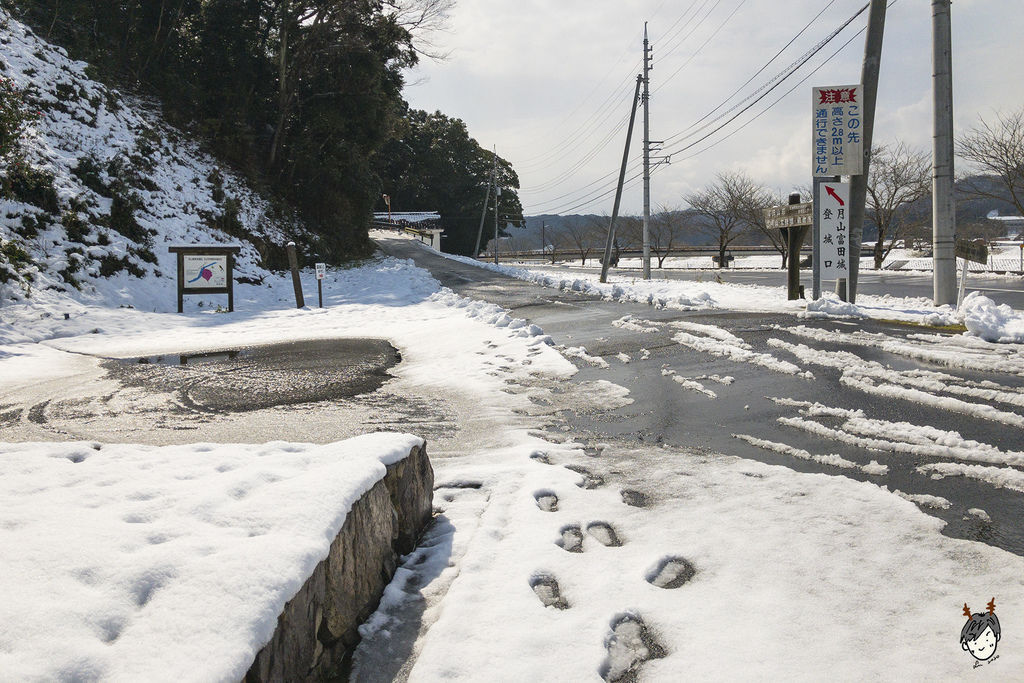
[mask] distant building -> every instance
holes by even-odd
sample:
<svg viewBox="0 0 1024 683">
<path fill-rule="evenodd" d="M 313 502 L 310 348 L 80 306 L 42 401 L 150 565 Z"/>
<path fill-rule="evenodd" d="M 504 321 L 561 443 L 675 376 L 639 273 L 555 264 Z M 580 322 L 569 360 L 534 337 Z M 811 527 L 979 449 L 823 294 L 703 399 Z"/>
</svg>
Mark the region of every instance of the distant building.
<svg viewBox="0 0 1024 683">
<path fill-rule="evenodd" d="M 1024 234 L 1024 216 L 999 216 L 997 212 L 993 211 L 987 215 L 988 220 L 998 221 L 1003 224 L 1004 229 L 1003 233 L 1006 238 L 1014 240 L 1019 240 Z"/>
<path fill-rule="evenodd" d="M 376 212 L 373 216 L 373 222 L 376 227 L 397 229 L 414 235 L 421 241 L 440 251 L 441 239 L 443 231 L 440 225 L 441 218 L 439 212 Z"/>
</svg>

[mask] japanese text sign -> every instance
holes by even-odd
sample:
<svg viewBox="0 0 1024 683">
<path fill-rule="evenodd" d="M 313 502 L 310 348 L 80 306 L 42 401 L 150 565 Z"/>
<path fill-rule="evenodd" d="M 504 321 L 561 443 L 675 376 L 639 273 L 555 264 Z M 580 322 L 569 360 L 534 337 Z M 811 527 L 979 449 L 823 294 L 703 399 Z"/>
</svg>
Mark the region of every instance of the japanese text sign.
<svg viewBox="0 0 1024 683">
<path fill-rule="evenodd" d="M 326 271 L 326 263 L 316 263 L 315 266 L 316 279 L 321 280 L 325 279 Z"/>
<path fill-rule="evenodd" d="M 819 250 L 820 268 L 820 277 L 824 280 L 848 278 L 850 260 L 855 257 L 850 249 L 849 236 L 849 205 L 850 183 L 820 183 L 814 209 L 818 212 L 820 230 L 819 241 L 815 248 Z"/>
<path fill-rule="evenodd" d="M 814 177 L 850 175 L 859 175 L 863 173 L 863 143 L 862 139 L 863 109 L 863 87 L 858 85 L 813 88 L 812 114 L 813 126 L 812 164 Z"/>
</svg>

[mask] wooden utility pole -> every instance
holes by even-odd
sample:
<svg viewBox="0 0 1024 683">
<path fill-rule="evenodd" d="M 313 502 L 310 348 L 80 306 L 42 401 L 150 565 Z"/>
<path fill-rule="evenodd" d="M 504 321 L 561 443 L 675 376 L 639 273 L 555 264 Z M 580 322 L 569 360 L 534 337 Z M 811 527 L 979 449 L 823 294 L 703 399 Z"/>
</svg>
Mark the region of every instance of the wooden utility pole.
<svg viewBox="0 0 1024 683">
<path fill-rule="evenodd" d="M 950 0 L 932 0 L 933 24 L 933 91 L 934 111 L 933 154 L 933 295 L 935 306 L 957 303 L 955 240 L 956 221 L 954 197 L 954 153 Z"/>
<path fill-rule="evenodd" d="M 630 118 L 615 199 L 602 262 L 602 270 L 600 278 L 601 283 L 607 283 L 607 275 L 610 264 L 612 248 L 615 235 L 615 224 L 618 214 L 628 160 L 631 139 L 633 134 L 637 107 L 640 95 L 640 90 L 644 79 L 643 75 L 638 75 L 635 92 L 633 98 Z"/>
<path fill-rule="evenodd" d="M 851 176 L 850 201 L 850 222 L 849 245 L 851 257 L 849 267 L 848 292 L 848 301 L 855 304 L 856 298 L 860 257 L 873 132 L 887 0 L 870 0 L 864 60 L 862 65 L 863 103 L 864 108 L 862 124 L 863 158 L 863 167 L 861 175 Z"/>
</svg>

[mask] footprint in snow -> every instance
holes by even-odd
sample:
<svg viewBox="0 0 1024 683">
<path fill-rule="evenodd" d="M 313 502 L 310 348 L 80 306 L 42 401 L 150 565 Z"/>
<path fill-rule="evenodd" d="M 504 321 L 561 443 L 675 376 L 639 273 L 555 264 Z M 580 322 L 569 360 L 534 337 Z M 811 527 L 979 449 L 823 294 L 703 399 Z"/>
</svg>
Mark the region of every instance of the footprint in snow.
<svg viewBox="0 0 1024 683">
<path fill-rule="evenodd" d="M 560 530 L 561 539 L 555 543 L 568 552 L 579 553 L 583 553 L 583 533 L 579 525 L 567 525 Z"/>
<path fill-rule="evenodd" d="M 619 547 L 623 545 L 614 528 L 608 523 L 602 521 L 598 521 L 587 524 L 587 532 L 600 543 L 607 547 Z"/>
<path fill-rule="evenodd" d="M 619 492 L 625 504 L 633 507 L 646 508 L 650 506 L 651 500 L 649 496 L 641 491 L 630 489 L 624 489 Z"/>
<path fill-rule="evenodd" d="M 568 609 L 570 606 L 567 600 L 561 595 L 559 584 L 553 575 L 543 573 L 534 575 L 530 581 L 531 587 L 544 606 L 562 610 Z"/>
<path fill-rule="evenodd" d="M 542 490 L 536 492 L 534 495 L 538 508 L 546 512 L 556 512 L 558 509 L 558 498 L 556 494 L 549 490 Z"/>
<path fill-rule="evenodd" d="M 616 683 L 636 681 L 641 666 L 649 660 L 666 657 L 666 651 L 656 640 L 640 616 L 634 613 L 626 613 L 615 618 L 611 624 L 611 633 L 606 637 L 605 644 L 608 655 L 599 672 L 605 681 Z"/>
<path fill-rule="evenodd" d="M 533 452 L 529 457 L 533 460 L 540 463 L 548 465 L 552 464 L 551 460 L 549 456 L 546 452 L 537 450 Z"/>
<path fill-rule="evenodd" d="M 577 486 L 584 489 L 593 489 L 604 485 L 605 481 L 604 477 L 591 471 L 585 467 L 578 465 L 565 465 L 566 468 L 581 475 L 583 479 L 577 483 Z"/>
<path fill-rule="evenodd" d="M 675 589 L 687 583 L 696 574 L 696 570 L 690 562 L 684 558 L 677 556 L 668 556 L 661 559 L 654 569 L 647 573 L 646 580 L 654 586 L 665 589 Z"/>
</svg>

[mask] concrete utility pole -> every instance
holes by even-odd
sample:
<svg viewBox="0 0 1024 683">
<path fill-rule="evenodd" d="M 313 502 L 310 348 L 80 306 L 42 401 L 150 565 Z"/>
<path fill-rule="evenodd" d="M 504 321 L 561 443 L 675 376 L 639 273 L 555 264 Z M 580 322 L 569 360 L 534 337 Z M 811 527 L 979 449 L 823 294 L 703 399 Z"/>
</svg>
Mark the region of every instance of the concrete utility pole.
<svg viewBox="0 0 1024 683">
<path fill-rule="evenodd" d="M 495 222 L 494 245 L 493 251 L 494 261 L 496 265 L 499 263 L 498 250 L 498 243 L 499 207 L 501 192 L 501 188 L 497 181 L 497 162 L 496 147 L 495 145 L 493 155 L 494 159 L 493 174 L 495 189 Z"/>
<path fill-rule="evenodd" d="M 643 279 L 651 280 L 650 241 L 649 231 L 650 215 L 650 153 L 651 149 L 649 115 L 649 102 L 650 96 L 649 89 L 652 51 L 649 47 L 647 28 L 647 23 L 645 22 L 643 47 L 644 51 L 643 96 L 644 137 L 643 160 L 643 222 L 642 237 L 643 251 L 642 255 L 643 273 Z"/>
<path fill-rule="evenodd" d="M 492 171 L 492 175 L 488 184 L 480 222 L 476 244 L 473 254 L 474 258 L 479 257 L 480 253 L 482 234 L 485 222 L 486 212 L 490 198 L 491 185 L 494 180 L 494 175 Z"/>
<path fill-rule="evenodd" d="M 862 69 L 862 80 L 864 96 L 862 130 L 863 152 L 864 156 L 862 174 L 851 177 L 850 200 L 850 227 L 849 242 L 851 255 L 848 284 L 848 301 L 855 304 L 856 298 L 862 237 L 873 132 L 887 0 L 870 0 L 869 14 L 865 47 L 865 53 Z"/>
<path fill-rule="evenodd" d="M 955 240 L 956 219 L 954 197 L 954 154 L 950 0 L 932 0 L 933 24 L 933 87 L 934 109 L 933 157 L 933 292 L 935 305 L 952 304 L 957 303 Z"/>
<path fill-rule="evenodd" d="M 618 214 L 624 182 L 631 140 L 634 128 L 637 106 L 640 94 L 640 90 L 644 79 L 642 75 L 638 75 L 631 111 L 624 151 L 613 209 L 605 247 L 600 279 L 601 283 L 607 283 L 607 275 L 610 264 L 612 247 L 615 235 L 615 224 Z"/>
</svg>

